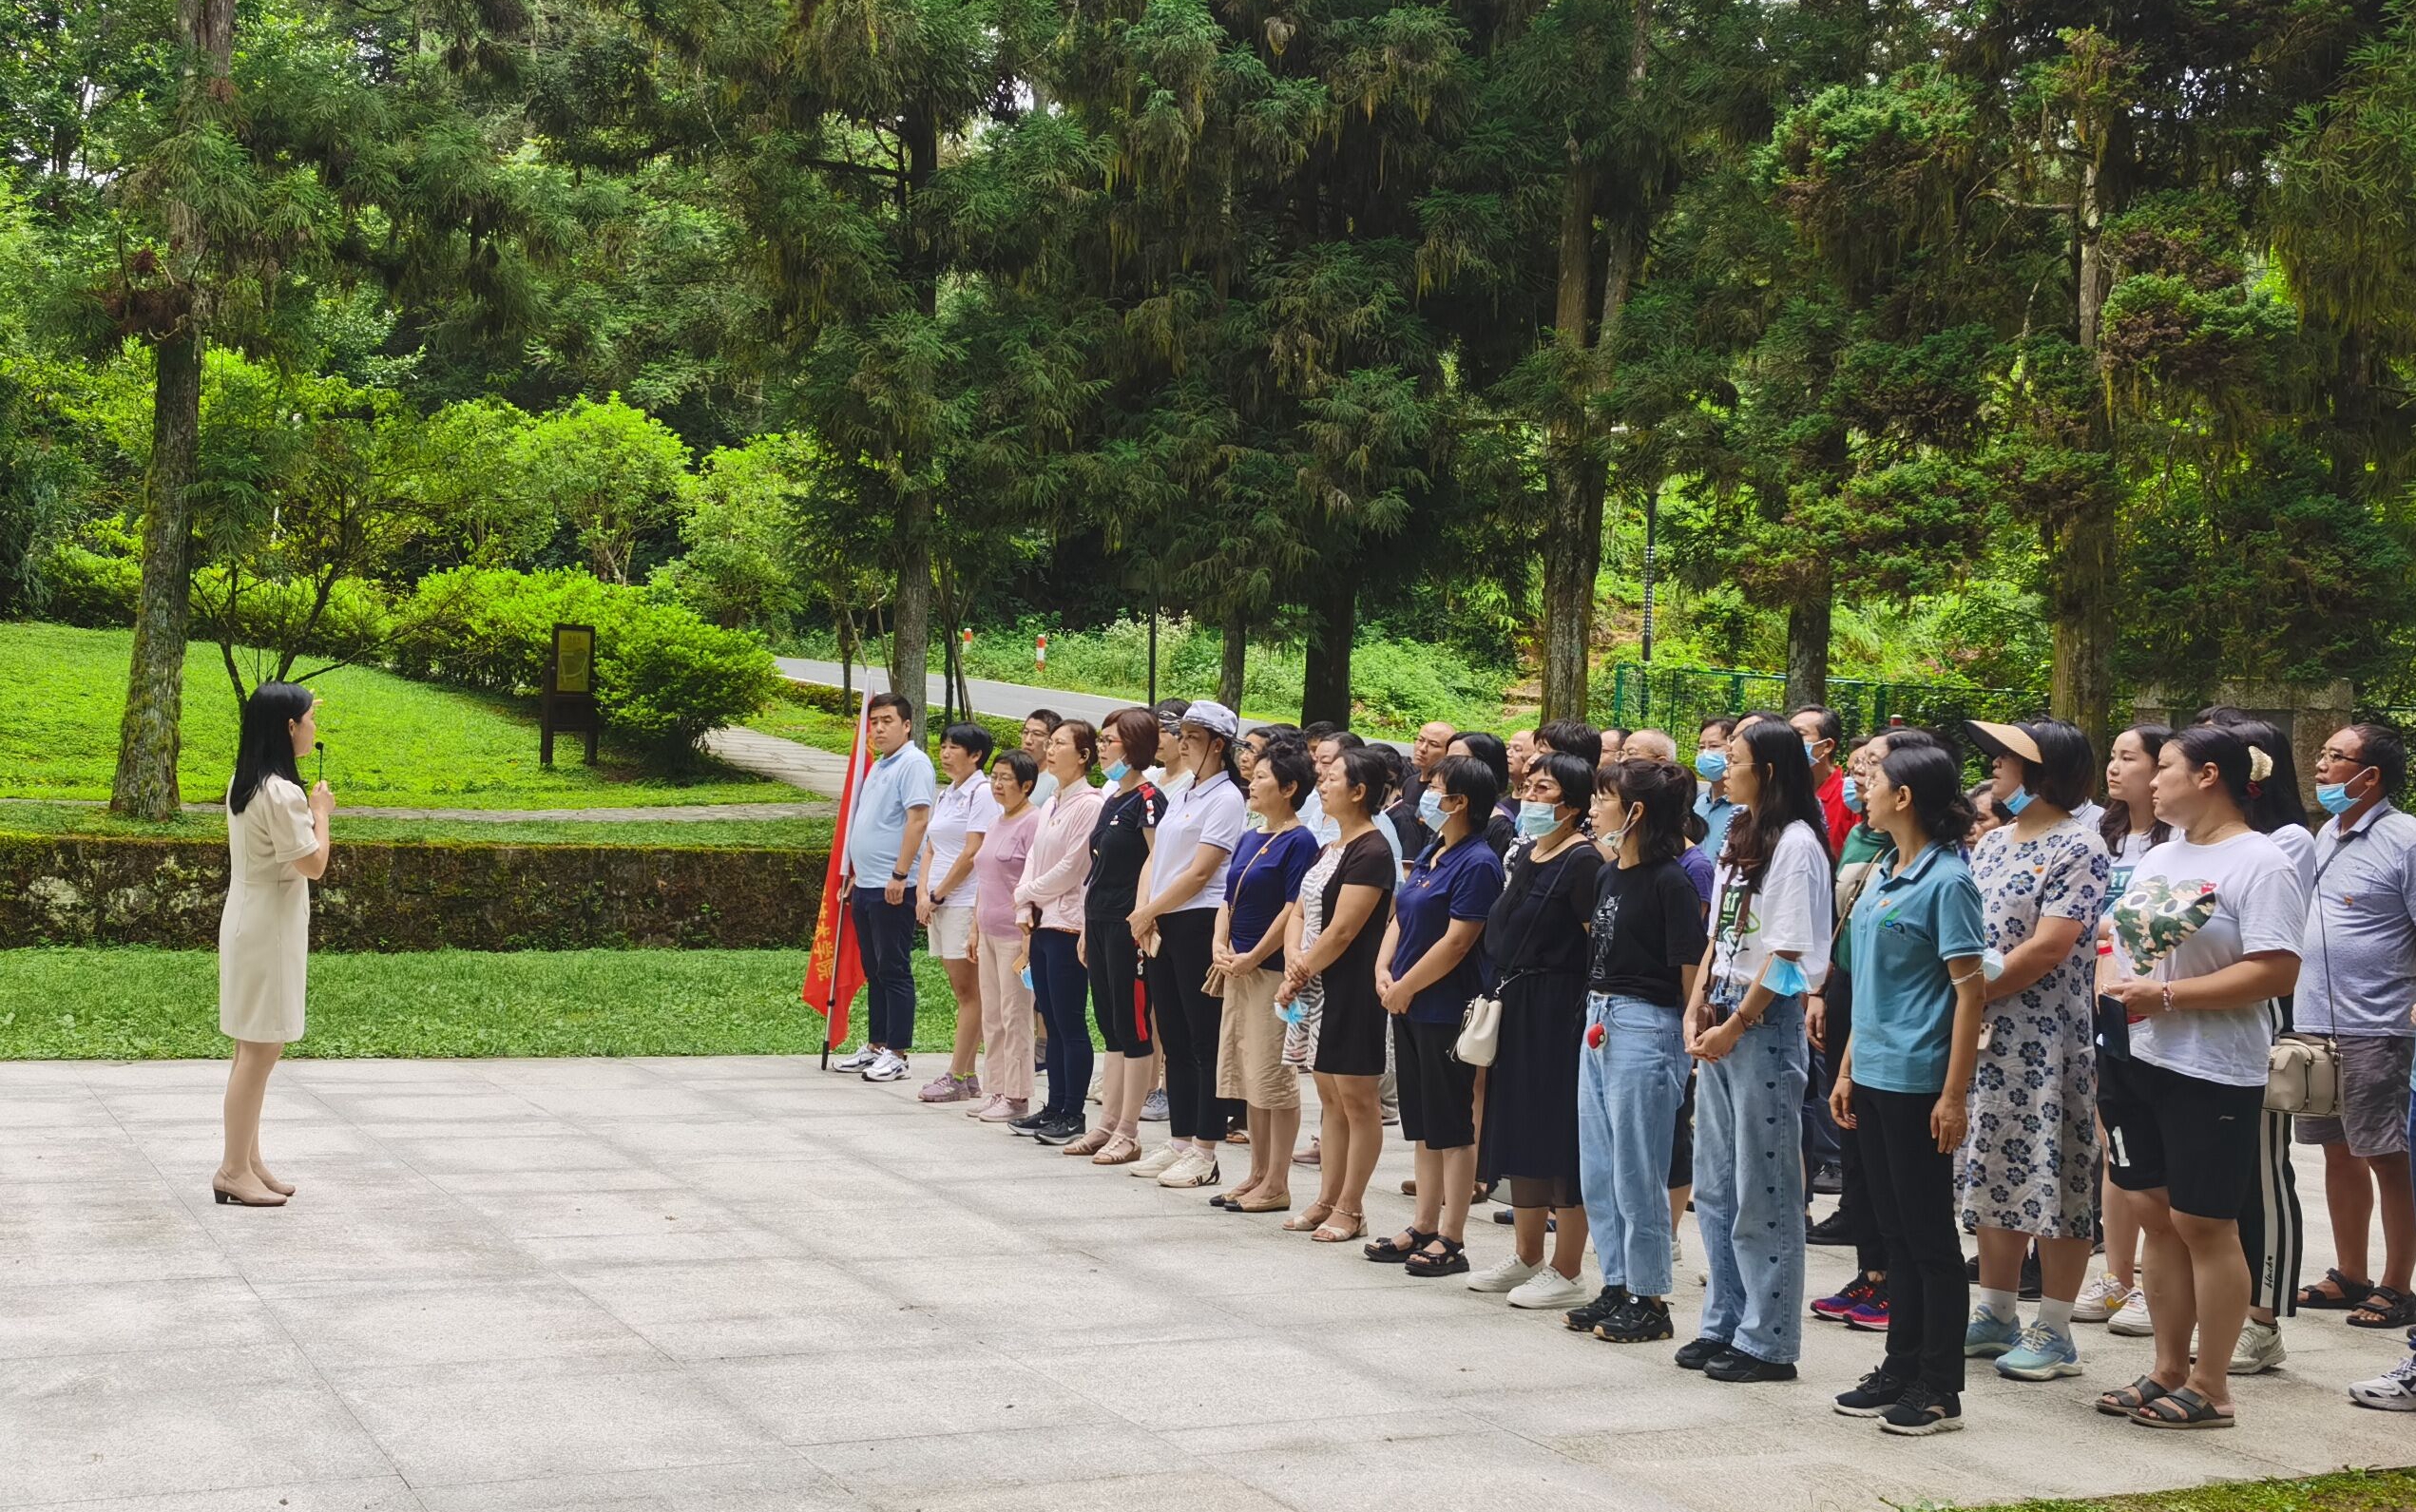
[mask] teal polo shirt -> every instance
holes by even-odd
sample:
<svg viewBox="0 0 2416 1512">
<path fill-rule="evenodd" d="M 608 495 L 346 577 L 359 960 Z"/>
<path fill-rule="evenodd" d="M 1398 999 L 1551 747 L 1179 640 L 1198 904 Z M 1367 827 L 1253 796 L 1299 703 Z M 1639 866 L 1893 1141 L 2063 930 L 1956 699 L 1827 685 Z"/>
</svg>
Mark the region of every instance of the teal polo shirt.
<svg viewBox="0 0 2416 1512">
<path fill-rule="evenodd" d="M 1965 862 L 1953 851 L 1932 842 L 1903 870 L 1875 877 L 1864 890 L 1850 919 L 1851 958 L 1854 964 L 1851 1038 L 1853 1081 L 1881 1091 L 1933 1095 L 1944 1088 L 1955 1007 L 1955 993 L 1946 963 L 1953 958 L 1981 956 L 1985 943 L 1981 893 Z"/>
</svg>

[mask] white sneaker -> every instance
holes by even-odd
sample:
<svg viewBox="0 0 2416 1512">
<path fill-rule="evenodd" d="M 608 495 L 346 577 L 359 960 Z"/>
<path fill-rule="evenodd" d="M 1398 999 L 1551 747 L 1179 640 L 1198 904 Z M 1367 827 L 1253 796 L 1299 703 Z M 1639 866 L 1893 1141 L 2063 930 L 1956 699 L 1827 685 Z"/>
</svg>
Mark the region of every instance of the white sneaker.
<svg viewBox="0 0 2416 1512">
<path fill-rule="evenodd" d="M 1671 1242 L 1671 1263 L 1673 1275 L 1682 1272 L 1684 1268 L 1682 1234 L 1674 1228 Z"/>
<path fill-rule="evenodd" d="M 864 1081 L 875 1082 L 892 1081 L 904 1079 L 909 1073 L 909 1062 L 893 1051 L 884 1050 L 860 1075 Z"/>
<path fill-rule="evenodd" d="M 2252 1319 L 2244 1326 L 2227 1369 L 2230 1375 L 2255 1375 L 2279 1366 L 2288 1358 L 2277 1325 L 2260 1323 Z"/>
<path fill-rule="evenodd" d="M 1531 1265 L 1518 1259 L 1513 1253 L 1487 1270 L 1472 1274 L 1466 1287 L 1472 1292 L 1491 1293 L 1505 1293 L 1512 1292 L 1546 1268 L 1540 1263 Z"/>
<path fill-rule="evenodd" d="M 1593 1293 L 1579 1281 L 1563 1276 L 1546 1264 L 1510 1292 L 1506 1299 L 1510 1307 L 1530 1310 L 1566 1311 L 1591 1300 Z"/>
<path fill-rule="evenodd" d="M 1157 1183 L 1162 1187 L 1181 1189 L 1216 1185 L 1221 1177 L 1214 1157 L 1190 1146 L 1176 1162 L 1160 1175 Z"/>
<path fill-rule="evenodd" d="M 2144 1291 L 2135 1285 L 2110 1315 L 2107 1326 L 2112 1334 L 2131 1337 L 2153 1337 L 2154 1329 Z"/>
<path fill-rule="evenodd" d="M 2376 1378 L 2353 1383 L 2348 1388 L 2350 1398 L 2355 1405 L 2382 1410 L 2404 1412 L 2416 1411 L 2416 1356 L 2411 1356 Z"/>
<path fill-rule="evenodd" d="M 2110 1273 L 2093 1279 L 2082 1289 L 2075 1302 L 2072 1316 L 2075 1321 L 2100 1323 L 2108 1321 L 2126 1302 L 2131 1291 Z"/>
<path fill-rule="evenodd" d="M 990 1093 L 986 1101 L 977 1105 L 965 1110 L 965 1116 L 969 1119 L 982 1120 L 994 1110 L 1003 1107 L 1007 1100 L 1003 1093 Z"/>
<path fill-rule="evenodd" d="M 868 1044 L 850 1055 L 832 1062 L 831 1068 L 834 1072 L 859 1073 L 872 1065 L 884 1052 Z"/>
<path fill-rule="evenodd" d="M 1157 1148 L 1126 1167 L 1127 1174 L 1133 1177 L 1154 1179 L 1162 1175 L 1192 1150 L 1189 1145 L 1169 1142 Z"/>
</svg>

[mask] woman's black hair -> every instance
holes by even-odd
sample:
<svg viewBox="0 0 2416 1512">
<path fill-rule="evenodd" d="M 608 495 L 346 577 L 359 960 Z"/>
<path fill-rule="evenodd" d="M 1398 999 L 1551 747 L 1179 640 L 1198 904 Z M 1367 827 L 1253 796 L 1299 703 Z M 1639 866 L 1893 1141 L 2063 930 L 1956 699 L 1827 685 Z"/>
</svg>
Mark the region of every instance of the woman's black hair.
<svg viewBox="0 0 2416 1512">
<path fill-rule="evenodd" d="M 1722 859 L 1752 884 L 1758 885 L 1788 825 L 1799 822 L 1809 826 L 1824 857 L 1830 855 L 1825 816 L 1812 788 L 1802 737 L 1782 718 L 1755 722 L 1732 738 L 1744 740 L 1761 784 L 1752 807 L 1739 810 L 1731 825 Z"/>
<path fill-rule="evenodd" d="M 1096 728 L 1087 721 L 1078 718 L 1069 718 L 1061 722 L 1054 734 L 1066 733 L 1083 765 L 1084 775 L 1097 766 L 1098 753 L 1098 736 Z"/>
<path fill-rule="evenodd" d="M 304 686 L 272 679 L 259 684 L 246 700 L 241 715 L 237 760 L 228 800 L 232 813 L 241 813 L 265 778 L 276 775 L 302 787 L 293 745 L 294 733 L 290 726 L 308 715 L 316 697 Z"/>
<path fill-rule="evenodd" d="M 1944 752 L 1951 757 L 1956 756 L 1957 749 L 1950 740 L 1934 731 L 1917 726 L 1891 726 L 1873 733 L 1870 740 L 1886 739 L 1889 752 L 1927 747 Z"/>
<path fill-rule="evenodd" d="M 1554 754 L 1575 756 L 1590 768 L 1600 765 L 1602 733 L 1582 720 L 1564 719 L 1545 723 L 1536 730 L 1534 738 L 1541 744 L 1548 746 Z"/>
<path fill-rule="evenodd" d="M 1640 805 L 1639 852 L 1643 862 L 1676 861 L 1691 844 L 1687 830 L 1693 815 L 1691 802 L 1693 774 L 1672 763 L 1628 758 L 1602 770 L 1596 782 L 1597 792 L 1615 794 L 1621 805 Z"/>
<path fill-rule="evenodd" d="M 1963 845 L 1978 823 L 1977 815 L 1962 786 L 1962 769 L 1953 756 L 1938 746 L 1918 744 L 1898 749 L 1891 738 L 1889 753 L 1879 764 L 1890 784 L 1910 792 L 1916 822 L 1932 841 L 1949 846 Z"/>
<path fill-rule="evenodd" d="M 1485 731 L 1463 731 L 1453 737 L 1455 741 L 1466 745 L 1470 757 L 1484 763 L 1493 775 L 1498 792 L 1507 790 L 1509 780 L 1507 748 L 1499 737 Z"/>
<path fill-rule="evenodd" d="M 2023 727 L 2038 745 L 2042 759 L 2036 763 L 2021 757 L 2024 785 L 2032 795 L 2068 813 L 2086 804 L 2097 774 L 2097 759 L 2085 735 L 2076 726 L 2059 719 L 2046 718 L 2024 722 Z"/>
<path fill-rule="evenodd" d="M 1445 794 L 1466 799 L 1470 837 L 1482 841 L 1500 796 L 1501 787 L 1489 766 L 1474 756 L 1443 757 L 1430 772 L 1428 786 L 1441 781 Z"/>
<path fill-rule="evenodd" d="M 1014 778 L 1027 796 L 1036 786 L 1039 775 L 1039 765 L 1031 756 L 1017 746 L 997 752 L 990 765 L 991 771 L 1001 764 L 1008 766 Z"/>
<path fill-rule="evenodd" d="M 954 745 L 974 757 L 977 769 L 986 768 L 991 754 L 996 748 L 996 740 L 987 730 L 977 723 L 964 722 L 948 725 L 942 734 L 942 743 Z"/>
<path fill-rule="evenodd" d="M 1313 763 L 1297 740 L 1271 739 L 1257 758 L 1259 769 L 1266 771 L 1289 803 L 1296 814 L 1314 792 L 1315 775 Z"/>
<path fill-rule="evenodd" d="M 2249 792 L 2251 760 L 2249 744 L 2234 731 L 2216 724 L 2198 724 L 2175 732 L 2165 743 L 2167 748 L 2177 748 L 2192 772 L 2212 764 L 2231 801 L 2246 818 L 2254 803 Z"/>
<path fill-rule="evenodd" d="M 2267 754 L 2272 768 L 2263 779 L 2253 782 L 2248 806 L 2243 809 L 2244 816 L 2254 830 L 2267 834 L 2292 825 L 2308 828 L 2308 816 L 2300 794 L 2291 744 L 2275 727 L 2262 720 L 2245 719 L 2230 723 L 2227 727 L 2245 743 Z"/>
<path fill-rule="evenodd" d="M 1364 814 L 1371 820 L 1383 811 L 1390 787 L 1390 768 L 1372 752 L 1363 746 L 1340 752 L 1338 760 L 1346 789 L 1360 788 L 1365 789 Z"/>
<path fill-rule="evenodd" d="M 2119 854 L 2132 831 L 2132 819 L 2127 801 L 2109 794 L 2100 825 L 2100 837 L 2110 852 Z M 2153 768 L 2163 746 L 2174 733 L 2169 727 L 2156 723 L 2142 723 L 2128 727 L 2123 733 L 2137 736 Z M 2167 842 L 2172 836 L 2172 828 L 2166 821 L 2152 818 L 2147 831 L 2150 847 Z"/>
<path fill-rule="evenodd" d="M 1238 766 L 1237 738 L 1231 738 L 1203 730 L 1209 739 L 1221 748 L 1221 763 L 1219 769 L 1226 777 L 1238 788 L 1241 780 Z"/>
<path fill-rule="evenodd" d="M 1559 807 L 1575 808 L 1582 816 L 1588 809 L 1596 779 L 1597 764 L 1581 756 L 1556 750 L 1538 756 L 1529 777 L 1538 774 L 1549 777 L 1561 793 Z"/>
</svg>

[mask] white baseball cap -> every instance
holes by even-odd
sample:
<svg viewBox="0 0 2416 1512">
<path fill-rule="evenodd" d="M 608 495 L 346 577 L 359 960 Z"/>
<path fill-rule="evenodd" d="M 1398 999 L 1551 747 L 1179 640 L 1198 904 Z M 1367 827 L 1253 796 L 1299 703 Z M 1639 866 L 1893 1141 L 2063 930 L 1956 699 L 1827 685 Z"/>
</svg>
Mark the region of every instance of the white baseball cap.
<svg viewBox="0 0 2416 1512">
<path fill-rule="evenodd" d="M 1216 737 L 1230 740 L 1237 735 L 1239 726 L 1237 715 L 1212 699 L 1192 702 L 1180 718 L 1179 724 L 1197 726 Z"/>
</svg>

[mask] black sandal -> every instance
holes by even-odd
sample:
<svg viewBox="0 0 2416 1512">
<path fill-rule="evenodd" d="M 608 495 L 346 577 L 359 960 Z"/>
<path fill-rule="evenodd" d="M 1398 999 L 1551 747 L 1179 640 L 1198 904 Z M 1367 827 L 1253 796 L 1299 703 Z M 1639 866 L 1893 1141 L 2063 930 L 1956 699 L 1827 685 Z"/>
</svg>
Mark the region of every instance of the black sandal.
<svg viewBox="0 0 2416 1512">
<path fill-rule="evenodd" d="M 1396 1243 L 1392 1236 L 1387 1235 L 1362 1247 L 1364 1256 L 1371 1261 L 1381 1263 L 1402 1263 L 1435 1237 L 1435 1234 L 1409 1227 L 1407 1231 L 1410 1241 L 1405 1245 Z"/>
<path fill-rule="evenodd" d="M 2416 1325 L 2416 1297 L 2384 1284 L 2371 1289 L 2365 1301 L 2350 1312 L 2345 1321 L 2350 1327 L 2368 1330 L 2396 1329 Z"/>
<path fill-rule="evenodd" d="M 2353 1280 L 2337 1269 L 2329 1269 L 2323 1281 L 2299 1289 L 2296 1306 L 2303 1311 L 2352 1311 L 2362 1306 L 2376 1290 L 2371 1284 Z"/>
<path fill-rule="evenodd" d="M 2235 1424 L 2235 1414 L 2215 1408 L 2205 1397 L 2188 1387 L 2181 1387 L 2147 1403 L 2129 1414 L 2131 1421 L 2142 1426 L 2164 1429 L 2206 1429 L 2233 1427 Z"/>
<path fill-rule="evenodd" d="M 1467 1273 L 1470 1267 L 1466 1255 L 1464 1242 L 1436 1234 L 1429 1237 L 1429 1244 L 1442 1246 L 1441 1253 L 1423 1247 L 1408 1256 L 1404 1263 L 1406 1273 L 1416 1276 L 1433 1278 Z"/>
<path fill-rule="evenodd" d="M 2128 1417 L 2144 1408 L 2146 1405 L 2170 1394 L 2171 1389 L 2160 1385 L 2150 1375 L 2142 1375 L 2128 1386 L 2101 1393 L 2097 1401 L 2097 1409 L 2103 1414 L 2119 1417 Z"/>
</svg>

